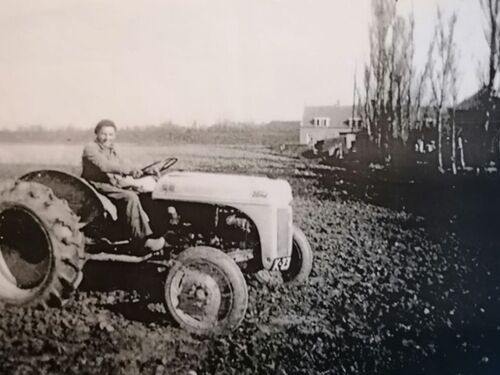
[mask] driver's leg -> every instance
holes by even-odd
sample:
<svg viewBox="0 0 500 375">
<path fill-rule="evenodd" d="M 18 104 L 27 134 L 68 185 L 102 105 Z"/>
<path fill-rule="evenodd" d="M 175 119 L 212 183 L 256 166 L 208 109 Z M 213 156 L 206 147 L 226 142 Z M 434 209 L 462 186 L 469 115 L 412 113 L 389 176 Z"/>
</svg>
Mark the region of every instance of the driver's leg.
<svg viewBox="0 0 500 375">
<path fill-rule="evenodd" d="M 148 238 L 153 234 L 149 223 L 149 219 L 140 202 L 138 195 L 133 191 L 116 188 L 111 191 L 106 192 L 106 194 L 109 198 L 123 202 L 125 206 L 125 214 L 128 227 L 130 228 L 133 239 L 140 240 L 147 238 L 145 242 L 145 247 L 154 251 L 159 250 L 164 247 L 165 242 L 163 238 Z"/>
<path fill-rule="evenodd" d="M 132 237 L 135 239 L 141 239 L 149 236 L 153 233 L 149 224 L 149 219 L 140 202 L 138 195 L 134 192 L 126 190 L 122 190 L 107 194 L 112 199 L 118 200 L 123 202 L 125 207 L 125 214 L 128 226 L 131 230 Z"/>
</svg>

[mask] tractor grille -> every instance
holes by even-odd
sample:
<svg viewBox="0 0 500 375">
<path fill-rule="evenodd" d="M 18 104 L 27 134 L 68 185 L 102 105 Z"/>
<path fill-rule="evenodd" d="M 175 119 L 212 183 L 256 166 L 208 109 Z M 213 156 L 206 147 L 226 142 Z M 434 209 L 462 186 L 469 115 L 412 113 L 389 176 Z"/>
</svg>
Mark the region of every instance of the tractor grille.
<svg viewBox="0 0 500 375">
<path fill-rule="evenodd" d="M 278 257 L 285 257 L 291 255 L 292 239 L 292 211 L 291 206 L 287 208 L 281 208 L 277 210 L 277 243 Z"/>
</svg>

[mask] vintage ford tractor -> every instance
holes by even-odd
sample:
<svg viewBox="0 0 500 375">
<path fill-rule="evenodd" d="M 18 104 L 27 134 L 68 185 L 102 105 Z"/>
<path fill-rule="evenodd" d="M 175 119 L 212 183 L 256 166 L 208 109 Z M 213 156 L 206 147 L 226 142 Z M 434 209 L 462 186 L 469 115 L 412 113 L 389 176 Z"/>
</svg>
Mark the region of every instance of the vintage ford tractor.
<svg viewBox="0 0 500 375">
<path fill-rule="evenodd" d="M 164 291 L 165 304 L 173 319 L 183 328 L 196 333 L 220 333 L 236 328 L 244 318 L 248 299 L 247 286 L 243 273 L 261 274 L 274 270 L 286 282 L 305 282 L 312 268 L 312 252 L 306 236 L 292 224 L 291 187 L 286 181 L 259 177 L 177 171 L 168 170 L 178 159 L 169 158 L 153 164 L 160 176 L 148 176 L 137 180 L 125 178 L 120 182 L 137 191 L 142 204 L 149 216 L 153 232 L 166 238 L 166 248 L 154 253 L 141 251 L 141 243 L 132 242 L 124 229 L 120 208 L 95 190 L 87 181 L 64 172 L 52 170 L 33 171 L 13 182 L 0 185 L 0 303 L 7 305 L 60 305 L 81 282 L 83 265 L 88 261 L 115 261 L 133 263 L 152 263 L 167 270 Z"/>
</svg>

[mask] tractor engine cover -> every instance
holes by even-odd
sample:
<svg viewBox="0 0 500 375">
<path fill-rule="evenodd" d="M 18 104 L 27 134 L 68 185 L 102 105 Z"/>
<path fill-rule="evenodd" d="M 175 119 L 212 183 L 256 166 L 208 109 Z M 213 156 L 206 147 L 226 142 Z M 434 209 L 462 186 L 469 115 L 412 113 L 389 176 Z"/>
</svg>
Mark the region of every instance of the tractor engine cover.
<svg viewBox="0 0 500 375">
<path fill-rule="evenodd" d="M 241 204 L 264 205 L 275 205 L 284 206 L 289 205 L 292 200 L 292 192 L 289 183 L 283 180 L 261 177 L 237 175 L 204 173 L 198 172 L 172 172 L 164 176 L 159 180 L 153 193 L 153 199 L 161 199 L 196 202 L 213 203 L 224 205 Z"/>
</svg>

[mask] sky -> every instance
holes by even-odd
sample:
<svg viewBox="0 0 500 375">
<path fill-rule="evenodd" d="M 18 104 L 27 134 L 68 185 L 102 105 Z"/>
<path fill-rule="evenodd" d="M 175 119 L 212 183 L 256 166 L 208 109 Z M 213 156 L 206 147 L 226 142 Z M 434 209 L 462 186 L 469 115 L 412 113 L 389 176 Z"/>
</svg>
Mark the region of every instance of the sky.
<svg viewBox="0 0 500 375">
<path fill-rule="evenodd" d="M 370 0 L 50 0 L 0 0 L 0 129 L 39 124 L 52 128 L 71 126 L 92 128 L 100 118 L 111 118 L 120 126 L 150 125 L 170 121 L 183 125 L 206 125 L 225 120 L 261 122 L 273 120 L 300 120 L 304 105 L 351 104 L 354 74 L 360 75 L 369 52 L 368 27 L 370 20 Z M 406 14 L 412 9 L 416 13 L 417 61 L 424 62 L 438 4 L 447 12 L 454 10 L 458 12 L 457 40 L 460 50 L 460 97 L 472 94 L 478 88 L 477 69 L 480 60 L 486 58 L 486 47 L 481 26 L 482 15 L 477 0 L 397 0 L 400 14 Z"/>
</svg>

